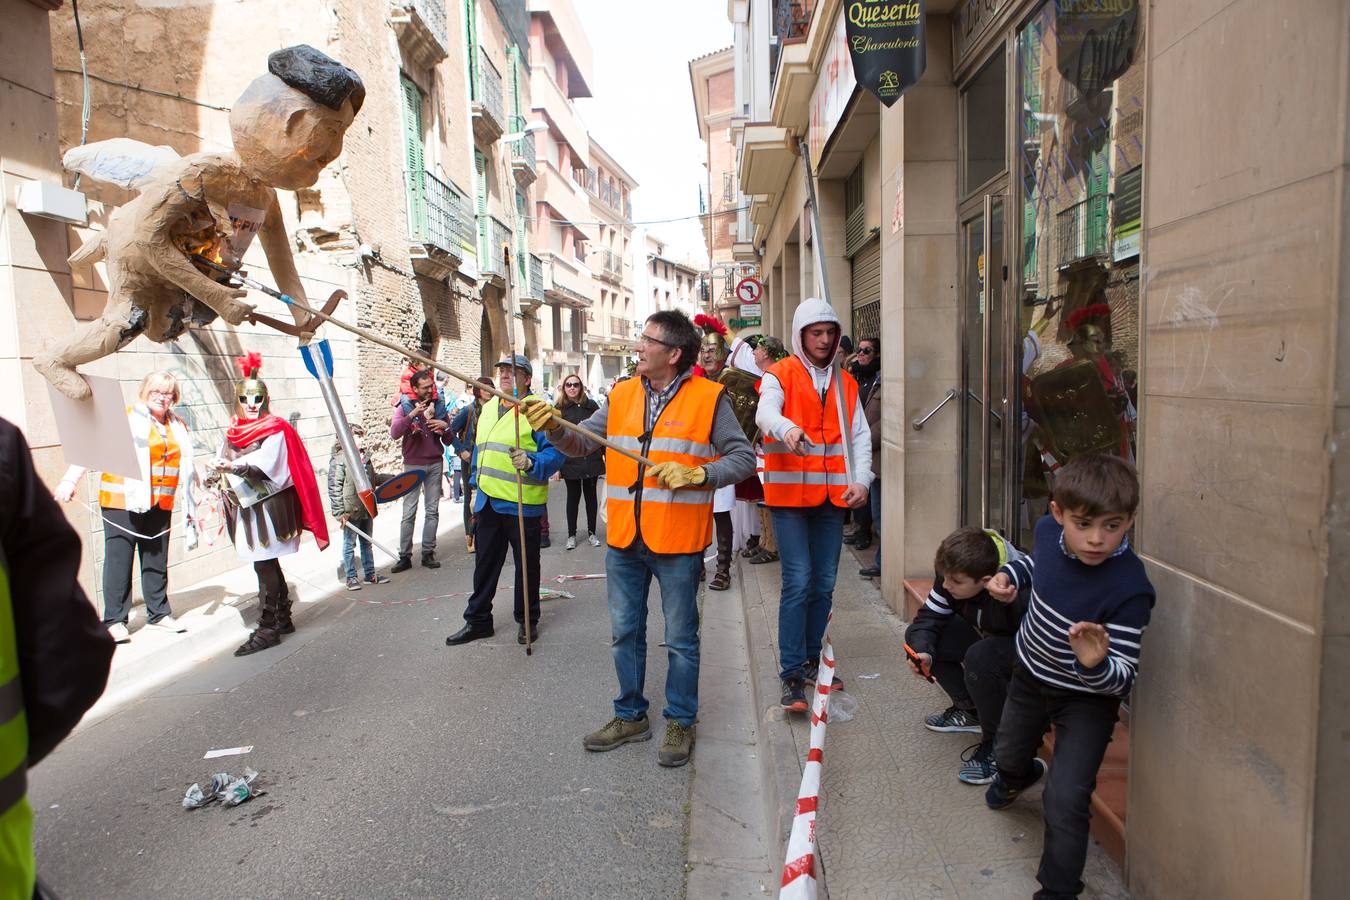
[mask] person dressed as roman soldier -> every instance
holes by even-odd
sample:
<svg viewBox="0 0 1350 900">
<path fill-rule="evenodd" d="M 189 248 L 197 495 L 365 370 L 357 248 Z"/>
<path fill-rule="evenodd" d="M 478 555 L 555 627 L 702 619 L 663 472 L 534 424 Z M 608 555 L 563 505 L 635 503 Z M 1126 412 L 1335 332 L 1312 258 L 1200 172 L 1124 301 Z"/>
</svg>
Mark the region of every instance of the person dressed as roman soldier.
<svg viewBox="0 0 1350 900">
<path fill-rule="evenodd" d="M 717 489 L 713 496 L 713 515 L 717 549 L 715 573 L 708 584 L 710 590 L 722 591 L 729 589 L 731 582 L 730 569 L 734 545 L 734 531 L 732 513 L 735 503 L 735 485 L 727 485 Z M 715 381 L 720 381 L 729 355 L 726 326 L 720 321 L 705 314 L 698 314 L 692 322 L 704 332 L 694 373 Z"/>
<path fill-rule="evenodd" d="M 240 559 L 252 563 L 258 578 L 261 613 L 256 629 L 234 653 L 238 657 L 279 645 L 282 635 L 294 633 L 288 589 L 279 559 L 298 551 L 302 531 L 310 531 L 322 551 L 329 543 L 327 526 L 311 461 L 297 432 L 284 420 L 270 412 L 268 388 L 258 375 L 262 360 L 257 352 L 235 359 L 243 378 L 235 384 L 236 412 L 218 457 L 209 465 L 219 476 L 226 509 L 228 529 Z"/>
</svg>

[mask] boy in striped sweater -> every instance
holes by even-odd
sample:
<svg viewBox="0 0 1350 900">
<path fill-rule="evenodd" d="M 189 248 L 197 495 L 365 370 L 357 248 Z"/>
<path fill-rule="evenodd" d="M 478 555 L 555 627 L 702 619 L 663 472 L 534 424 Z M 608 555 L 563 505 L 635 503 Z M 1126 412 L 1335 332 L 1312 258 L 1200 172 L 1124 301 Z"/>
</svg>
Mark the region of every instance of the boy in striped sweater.
<svg viewBox="0 0 1350 900">
<path fill-rule="evenodd" d="M 1046 764 L 1035 756 L 1047 724 L 1055 728 L 1054 762 L 1044 794 L 1045 831 L 1037 900 L 1077 897 L 1084 887 L 1081 879 L 1088 843 L 1089 803 L 1099 768 L 1117 720 L 1120 703 L 1129 693 L 1137 670 L 1142 637 L 1156 594 L 1127 538 L 1138 503 L 1138 480 L 1133 466 L 1118 457 L 1096 454 L 1072 459 L 1055 478 L 1050 514 L 1036 524 L 1032 557 L 1007 563 L 987 586 L 990 594 L 1007 602 L 1020 589 L 1031 588 L 1030 604 L 1016 636 L 1017 658 L 995 742 L 996 775 L 985 796 L 988 807 L 1001 810 L 1046 773 Z"/>
</svg>

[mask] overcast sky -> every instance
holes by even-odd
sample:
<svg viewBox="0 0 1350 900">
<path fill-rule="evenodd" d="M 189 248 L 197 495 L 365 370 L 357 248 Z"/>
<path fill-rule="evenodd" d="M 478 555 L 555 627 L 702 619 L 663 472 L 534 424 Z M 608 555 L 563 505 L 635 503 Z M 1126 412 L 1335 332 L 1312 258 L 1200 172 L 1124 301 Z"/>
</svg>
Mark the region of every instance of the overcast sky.
<svg viewBox="0 0 1350 900">
<path fill-rule="evenodd" d="M 706 152 L 698 133 L 688 68 L 691 59 L 732 45 L 732 30 L 725 0 L 572 0 L 592 49 L 594 70 L 590 85 L 593 98 L 576 100 L 578 110 L 593 136 L 640 184 L 634 199 L 634 220 L 639 221 L 698 215 L 699 185 L 706 185 Z M 648 227 L 675 247 L 702 248 L 704 238 L 697 218 Z"/>
</svg>

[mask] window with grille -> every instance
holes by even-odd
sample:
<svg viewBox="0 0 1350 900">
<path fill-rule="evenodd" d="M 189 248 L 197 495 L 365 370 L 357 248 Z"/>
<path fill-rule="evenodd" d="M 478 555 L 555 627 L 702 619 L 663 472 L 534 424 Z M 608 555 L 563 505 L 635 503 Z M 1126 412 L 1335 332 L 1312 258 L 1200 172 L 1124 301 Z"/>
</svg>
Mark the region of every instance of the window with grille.
<svg viewBox="0 0 1350 900">
<path fill-rule="evenodd" d="M 846 255 L 852 256 L 865 244 L 868 236 L 866 226 L 866 209 L 863 170 L 861 162 L 848 177 L 845 183 L 845 205 Z"/>
</svg>

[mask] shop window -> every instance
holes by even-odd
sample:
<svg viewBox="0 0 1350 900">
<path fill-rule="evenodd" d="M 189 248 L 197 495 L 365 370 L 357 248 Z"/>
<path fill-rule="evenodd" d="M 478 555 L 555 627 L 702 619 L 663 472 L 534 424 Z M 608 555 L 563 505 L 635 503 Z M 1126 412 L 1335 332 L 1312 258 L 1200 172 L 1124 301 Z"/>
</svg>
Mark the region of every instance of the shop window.
<svg viewBox="0 0 1350 900">
<path fill-rule="evenodd" d="M 1020 404 L 1022 425 L 1015 435 L 1013 527 L 1019 543 L 1028 544 L 1031 526 L 1046 510 L 1056 470 L 1074 456 L 1091 452 L 1113 453 L 1133 462 L 1137 421 L 1136 375 L 1139 362 L 1139 238 L 1142 228 L 1140 197 L 1143 155 L 1143 65 L 1129 61 L 1143 54 L 1121 54 L 1115 69 L 1094 69 L 1089 80 L 1081 67 L 1059 56 L 1073 50 L 1072 24 L 1048 1 L 1017 34 L 1018 158 L 1020 278 L 1014 372 L 1021 375 L 1020 388 L 1014 392 Z M 1141 48 L 1144 28 L 1142 10 L 1116 33 Z"/>
</svg>

